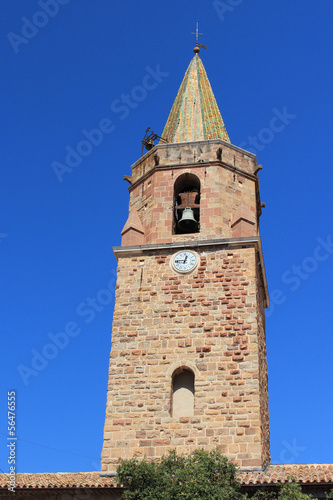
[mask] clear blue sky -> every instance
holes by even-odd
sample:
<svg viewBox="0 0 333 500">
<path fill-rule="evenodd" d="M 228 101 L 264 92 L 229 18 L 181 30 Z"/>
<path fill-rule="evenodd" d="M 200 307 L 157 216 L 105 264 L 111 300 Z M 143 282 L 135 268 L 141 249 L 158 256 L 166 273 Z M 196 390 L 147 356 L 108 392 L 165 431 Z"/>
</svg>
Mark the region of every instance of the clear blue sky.
<svg viewBox="0 0 333 500">
<path fill-rule="evenodd" d="M 233 144 L 255 151 L 264 168 L 260 174 L 261 196 L 266 205 L 260 222 L 268 283 L 274 307 L 268 311 L 267 331 L 272 461 L 294 463 L 333 462 L 332 278 L 333 274 L 332 221 L 332 155 L 330 150 L 333 106 L 332 35 L 333 1 L 287 0 L 224 0 L 216 10 L 213 1 L 186 0 L 165 2 L 98 0 L 58 0 L 58 9 L 44 0 L 1 0 L 1 116 L 2 162 L 0 247 L 1 257 L 2 347 L 1 351 L 0 468 L 8 472 L 6 441 L 7 390 L 17 390 L 18 470 L 22 472 L 83 471 L 98 470 L 102 444 L 114 294 L 99 291 L 113 286 L 116 263 L 111 247 L 120 245 L 120 232 L 127 218 L 128 191 L 122 175 L 131 175 L 130 165 L 141 156 L 141 141 L 148 126 L 160 134 L 183 76 L 193 54 L 195 21 L 199 19 L 202 42 L 209 47 L 200 53 Z M 63 349 L 49 348 L 47 364 L 22 378 L 17 367 L 32 367 L 32 358 L 66 328 L 73 334 Z M 56 176 L 54 162 L 65 165 L 68 152 L 78 147 L 84 156 L 67 158 L 78 165 Z M 90 137 L 96 144 L 82 143 L 87 133 L 101 125 L 104 132 Z M 87 302 L 97 297 L 106 304 L 93 313 Z M 120 101 L 127 93 L 133 99 L 120 110 Z M 156 83 L 145 75 L 159 70 Z M 149 82 L 149 89 L 143 90 L 143 82 Z"/>
</svg>

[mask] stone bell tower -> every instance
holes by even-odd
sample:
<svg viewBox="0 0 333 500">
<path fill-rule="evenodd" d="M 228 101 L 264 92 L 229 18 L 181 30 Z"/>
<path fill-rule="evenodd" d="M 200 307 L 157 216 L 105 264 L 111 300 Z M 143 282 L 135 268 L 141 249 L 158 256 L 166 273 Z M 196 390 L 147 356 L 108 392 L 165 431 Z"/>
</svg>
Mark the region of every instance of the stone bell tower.
<svg viewBox="0 0 333 500">
<path fill-rule="evenodd" d="M 224 455 L 246 468 L 264 468 L 270 460 L 266 350 L 264 310 L 269 304 L 259 229 L 261 210 L 256 156 L 231 144 L 207 76 L 197 46 L 173 105 L 159 143 L 132 165 L 132 177 L 125 177 L 130 183 L 129 217 L 122 231 L 122 246 L 114 248 L 118 266 L 102 462 L 102 474 L 114 474 L 119 458 L 144 457 L 157 459 L 174 447 L 179 454 L 189 453 L 198 448 L 209 450 L 218 446 Z"/>
</svg>

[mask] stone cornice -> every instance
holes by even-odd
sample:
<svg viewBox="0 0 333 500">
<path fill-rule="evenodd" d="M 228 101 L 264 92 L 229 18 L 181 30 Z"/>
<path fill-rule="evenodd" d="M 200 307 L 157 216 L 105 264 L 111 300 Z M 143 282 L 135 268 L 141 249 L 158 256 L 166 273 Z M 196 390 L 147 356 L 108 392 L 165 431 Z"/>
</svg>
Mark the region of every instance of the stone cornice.
<svg viewBox="0 0 333 500">
<path fill-rule="evenodd" d="M 155 154 L 159 149 L 166 149 L 179 148 L 180 146 L 193 145 L 197 146 L 215 144 L 219 144 L 227 147 L 243 154 L 252 158 L 256 160 L 256 155 L 239 147 L 227 142 L 220 139 L 212 139 L 208 140 L 198 141 L 193 142 L 173 143 L 160 143 L 156 145 L 144 155 L 140 158 L 133 164 L 131 166 L 132 170 L 143 161 L 151 155 Z"/>
</svg>

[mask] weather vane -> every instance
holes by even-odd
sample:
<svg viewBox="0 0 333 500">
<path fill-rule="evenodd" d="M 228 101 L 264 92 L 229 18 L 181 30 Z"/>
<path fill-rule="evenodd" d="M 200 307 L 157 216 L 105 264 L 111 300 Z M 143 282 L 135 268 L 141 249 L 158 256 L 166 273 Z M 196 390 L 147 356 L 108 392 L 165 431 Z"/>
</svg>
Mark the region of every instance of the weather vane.
<svg viewBox="0 0 333 500">
<path fill-rule="evenodd" d="M 203 35 L 203 33 L 199 33 L 198 22 L 197 20 L 196 27 L 196 31 L 194 34 L 193 32 L 190 34 L 196 35 L 196 47 L 200 47 L 206 49 L 208 48 L 206 46 L 199 43 L 198 41 L 199 39 L 199 35 Z"/>
</svg>

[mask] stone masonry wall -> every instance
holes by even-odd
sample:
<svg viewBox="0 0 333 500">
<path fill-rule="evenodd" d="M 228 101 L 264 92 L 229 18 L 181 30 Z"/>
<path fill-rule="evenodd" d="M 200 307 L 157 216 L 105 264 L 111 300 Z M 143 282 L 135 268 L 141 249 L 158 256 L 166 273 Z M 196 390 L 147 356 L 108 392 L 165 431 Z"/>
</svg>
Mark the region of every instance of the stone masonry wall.
<svg viewBox="0 0 333 500">
<path fill-rule="evenodd" d="M 200 219 L 201 231 L 186 236 L 186 240 L 207 239 L 218 239 L 232 237 L 231 223 L 241 203 L 248 207 L 248 217 L 257 220 L 254 181 L 233 173 L 216 165 L 194 167 L 178 169 L 174 172 L 170 170 L 158 170 L 146 181 L 135 188 L 131 193 L 129 210 L 136 209 L 141 220 L 144 230 L 144 244 L 157 243 L 165 243 L 184 240 L 184 235 L 172 235 L 174 203 L 174 181 L 181 175 L 185 173 L 195 174 L 200 180 L 201 184 Z M 251 226 L 252 235 L 257 235 L 257 224 Z"/>
<path fill-rule="evenodd" d="M 146 252 L 139 256 L 120 257 L 118 263 L 118 275 L 114 316 L 102 463 L 102 472 L 114 472 L 120 457 L 161 457 L 168 449 L 177 448 L 177 453 L 189 453 L 200 446 L 209 449 L 219 446 L 222 452 L 242 466 L 262 466 L 267 458 L 267 424 L 262 421 L 268 418 L 266 366 L 262 356 L 265 351 L 263 325 L 258 305 L 256 249 L 250 244 L 237 248 L 213 246 L 198 250 L 201 265 L 191 274 L 181 275 L 172 270 L 169 263 L 174 252 L 167 248 L 160 252 Z M 194 417 L 173 418 L 170 413 L 172 372 L 179 365 L 189 367 L 195 374 L 195 396 Z"/>
<path fill-rule="evenodd" d="M 221 149 L 220 161 L 231 167 L 235 167 L 249 174 L 253 174 L 256 164 L 256 159 L 254 155 L 231 145 L 221 140 L 212 140 L 208 141 L 199 141 L 192 143 L 166 144 L 160 144 L 142 157 L 132 165 L 132 182 L 135 183 L 152 170 L 156 164 L 155 155 L 158 155 L 158 162 L 159 166 L 167 165 L 176 166 L 183 164 L 184 166 L 202 162 L 213 161 L 217 159 L 217 150 Z"/>
</svg>

